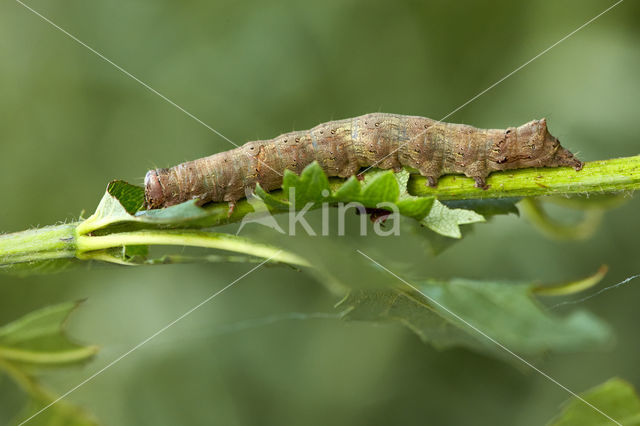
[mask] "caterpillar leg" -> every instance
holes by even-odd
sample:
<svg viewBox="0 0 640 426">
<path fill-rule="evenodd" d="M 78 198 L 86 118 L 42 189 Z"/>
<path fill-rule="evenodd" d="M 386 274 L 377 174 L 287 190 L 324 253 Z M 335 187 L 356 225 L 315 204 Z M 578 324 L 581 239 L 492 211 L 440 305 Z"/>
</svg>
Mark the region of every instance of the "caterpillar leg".
<svg viewBox="0 0 640 426">
<path fill-rule="evenodd" d="M 235 201 L 229 201 L 228 204 L 228 209 L 227 216 L 230 217 L 235 209 L 236 203 Z"/>
<path fill-rule="evenodd" d="M 485 190 L 489 189 L 489 185 L 487 185 L 486 180 L 488 173 L 486 170 L 486 166 L 479 162 L 475 162 L 466 167 L 465 176 L 475 179 L 475 187 Z"/>
<path fill-rule="evenodd" d="M 420 174 L 425 177 L 427 181 L 426 186 L 434 188 L 437 187 L 439 177 L 442 175 L 440 167 L 436 164 L 427 162 L 418 167 Z"/>
<path fill-rule="evenodd" d="M 471 176 L 475 181 L 475 187 L 485 190 L 489 189 L 490 185 L 489 186 L 486 182 L 486 178 L 482 176 Z"/>
<path fill-rule="evenodd" d="M 424 175 L 427 181 L 426 184 L 426 186 L 433 188 L 437 187 L 438 181 L 438 177 L 432 176 Z"/>
</svg>

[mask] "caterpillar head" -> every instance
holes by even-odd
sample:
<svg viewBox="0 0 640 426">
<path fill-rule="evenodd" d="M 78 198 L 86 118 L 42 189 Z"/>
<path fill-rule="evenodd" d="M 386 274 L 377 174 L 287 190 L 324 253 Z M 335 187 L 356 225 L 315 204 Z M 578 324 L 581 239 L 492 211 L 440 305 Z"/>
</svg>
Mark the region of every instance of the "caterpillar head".
<svg viewBox="0 0 640 426">
<path fill-rule="evenodd" d="M 159 176 L 163 170 L 151 170 L 147 172 L 144 183 L 145 185 L 145 204 L 147 209 L 154 209 L 163 207 L 165 203 L 165 198 L 163 189 Z"/>
<path fill-rule="evenodd" d="M 545 119 L 534 120 L 516 128 L 510 128 L 505 131 L 504 137 L 495 143 L 491 151 L 490 158 L 494 163 L 497 170 L 533 167 L 572 167 L 576 170 L 581 170 L 583 165 L 570 151 L 560 145 L 560 141 L 549 133 Z"/>
</svg>

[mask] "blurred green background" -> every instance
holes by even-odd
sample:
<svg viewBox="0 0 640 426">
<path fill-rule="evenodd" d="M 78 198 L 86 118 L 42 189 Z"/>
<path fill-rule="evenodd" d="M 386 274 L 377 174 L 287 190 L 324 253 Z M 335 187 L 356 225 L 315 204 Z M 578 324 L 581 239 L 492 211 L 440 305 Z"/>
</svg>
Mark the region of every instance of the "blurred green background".
<svg viewBox="0 0 640 426">
<path fill-rule="evenodd" d="M 608 1 L 397 1 L 327 0 L 322 2 L 54 1 L 31 0 L 28 4 L 237 143 L 313 126 L 321 122 L 381 111 L 441 118 L 612 4 Z M 262 268 L 68 397 L 91 411 L 106 425 L 284 425 L 463 424 L 486 425 L 542 425 L 570 395 L 534 372 L 465 350 L 436 351 L 402 326 L 344 322 L 334 319 L 281 320 L 247 327 L 244 321 L 291 313 L 335 313 L 336 298 L 314 277 L 284 268 Z M 110 179 L 119 178 L 140 184 L 146 170 L 230 149 L 231 145 L 48 24 L 14 1 L 0 3 L 0 232 L 11 232 L 91 214 Z M 638 154 L 638 113 L 640 109 L 640 3 L 626 1 L 448 119 L 481 127 L 504 127 L 547 116 L 551 132 L 585 161 Z M 500 217 L 478 227 L 462 241 L 435 258 L 417 234 L 385 239 L 360 236 L 299 238 L 298 242 L 345 280 L 364 286 L 372 273 L 354 250 L 359 248 L 409 278 L 478 278 L 552 282 L 585 276 L 605 262 L 611 269 L 603 284 L 613 284 L 640 271 L 637 239 L 639 200 L 633 199 L 608 214 L 593 239 L 563 243 L 547 239 L 520 217 Z M 85 367 L 48 373 L 44 381 L 61 394 L 252 267 L 222 264 L 127 268 L 94 266 L 51 276 L 23 278 L 0 276 L 0 324 L 45 305 L 88 297 L 69 325 L 74 336 L 103 347 L 97 359 Z M 608 350 L 544 357 L 535 364 L 571 389 L 580 391 L 618 375 L 640 386 L 637 329 L 640 283 L 634 282 L 583 304 L 614 327 L 618 342 Z M 9 381 L 0 377 L 0 425 L 20 409 L 21 395 Z M 278 241 L 268 230 L 247 226 L 241 234 Z M 357 230 L 356 216 L 349 224 Z M 320 224 L 318 213 L 310 221 Z"/>
</svg>

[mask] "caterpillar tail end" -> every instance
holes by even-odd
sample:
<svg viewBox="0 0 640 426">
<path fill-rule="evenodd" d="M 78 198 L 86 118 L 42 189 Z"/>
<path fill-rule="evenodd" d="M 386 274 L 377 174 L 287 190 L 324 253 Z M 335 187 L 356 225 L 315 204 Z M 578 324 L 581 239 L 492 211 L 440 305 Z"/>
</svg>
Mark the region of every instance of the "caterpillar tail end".
<svg viewBox="0 0 640 426">
<path fill-rule="evenodd" d="M 161 208 L 165 205 L 165 199 L 162 185 L 159 178 L 158 170 L 149 170 L 146 175 L 144 180 L 145 192 L 145 207 L 147 210 Z"/>
<path fill-rule="evenodd" d="M 582 170 L 584 163 L 575 157 L 574 154 L 565 148 L 561 147 L 556 153 L 554 159 L 558 167 L 571 167 L 578 171 Z"/>
</svg>

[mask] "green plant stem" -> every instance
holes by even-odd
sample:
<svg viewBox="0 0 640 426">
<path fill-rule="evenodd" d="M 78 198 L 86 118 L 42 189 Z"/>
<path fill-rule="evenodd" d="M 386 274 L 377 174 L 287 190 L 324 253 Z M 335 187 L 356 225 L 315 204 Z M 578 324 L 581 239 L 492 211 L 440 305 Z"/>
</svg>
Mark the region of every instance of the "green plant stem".
<svg viewBox="0 0 640 426">
<path fill-rule="evenodd" d="M 525 169 L 491 173 L 487 181 L 490 186 L 487 190 L 476 188 L 473 179 L 458 175 L 451 175 L 440 178 L 437 187 L 428 187 L 425 177 L 412 173 L 408 185 L 409 194 L 417 196 L 433 196 L 440 200 L 494 199 L 505 198 L 533 197 L 559 195 L 565 196 L 589 194 L 593 195 L 626 191 L 640 190 L 640 156 L 630 157 L 585 163 L 583 169 L 578 172 L 571 168 L 547 168 Z M 211 214 L 207 219 L 206 226 L 217 226 L 240 221 L 248 213 L 253 212 L 251 205 L 245 200 L 241 200 L 237 204 L 231 216 L 227 215 L 228 209 L 227 203 L 215 203 L 205 207 Z M 345 179 L 331 177 L 330 182 L 333 191 L 344 183 Z M 288 201 L 281 190 L 271 191 L 270 195 L 281 201 Z M 271 213 L 278 214 L 279 210 L 269 208 Z"/>
<path fill-rule="evenodd" d="M 41 228 L 10 234 L 0 236 L 0 265 L 55 259 L 68 258 L 72 258 L 76 256 L 75 235 L 75 230 L 80 222 L 68 223 L 68 224 L 49 226 Z"/>
<path fill-rule="evenodd" d="M 640 156 L 634 156 L 586 163 L 581 171 L 577 172 L 570 168 L 550 168 L 524 169 L 493 173 L 488 179 L 489 189 L 485 190 L 474 187 L 474 181 L 469 178 L 458 176 L 447 176 L 440 179 L 436 188 L 427 187 L 425 177 L 413 175 L 409 183 L 409 192 L 415 195 L 425 196 L 432 195 L 442 200 L 479 199 L 516 197 L 533 197 L 551 195 L 573 195 L 595 193 L 607 193 L 623 191 L 633 191 L 640 188 Z"/>
<path fill-rule="evenodd" d="M 516 197 L 535 197 L 551 195 L 591 195 L 640 190 L 640 156 L 586 163 L 580 172 L 567 168 L 552 168 L 526 169 L 493 173 L 487 181 L 490 186 L 486 191 L 475 187 L 472 179 L 460 176 L 446 176 L 440 179 L 436 188 L 427 187 L 425 177 L 412 174 L 408 187 L 410 194 L 418 196 L 434 196 L 441 200 L 485 199 Z M 225 239 L 223 235 L 197 230 L 177 230 L 155 229 L 132 232 L 114 232 L 99 236 L 79 231 L 83 222 L 75 222 L 0 236 L 0 268 L 15 264 L 65 258 L 98 259 L 104 254 L 98 251 L 132 245 L 183 245 L 225 249 L 268 258 L 274 254 L 274 248 L 244 245 L 236 240 Z M 208 214 L 205 220 L 199 223 L 199 228 L 217 226 L 239 221 L 254 209 L 246 200 L 240 200 L 229 217 L 227 203 L 218 203 L 205 207 Z M 307 265 L 304 260 L 288 253 L 281 253 L 272 259 L 298 265 Z M 278 199 L 287 201 L 280 189 L 269 194 Z M 331 178 L 331 186 L 337 188 L 345 179 Z M 269 209 L 275 214 L 282 211 Z"/>
<path fill-rule="evenodd" d="M 301 266 L 309 266 L 307 261 L 295 255 L 277 250 L 267 246 L 261 246 L 255 243 L 245 244 L 241 239 L 228 238 L 228 234 L 194 230 L 152 230 L 148 231 L 123 232 L 102 236 L 77 236 L 77 249 L 80 257 L 85 253 L 89 253 L 93 251 L 132 245 L 167 245 L 190 246 L 220 249 L 242 253 L 270 259 L 274 261 L 284 262 Z"/>
</svg>

